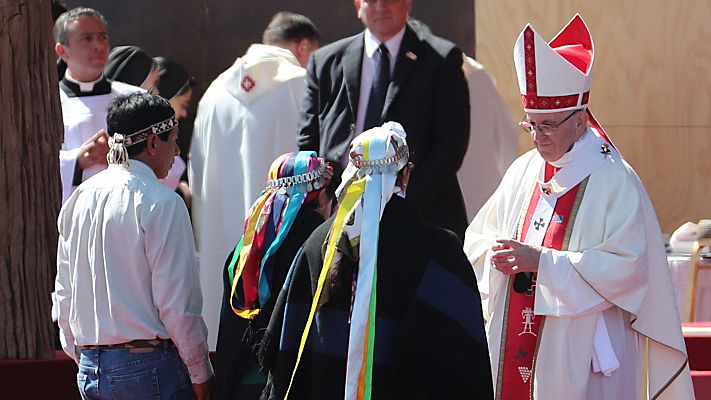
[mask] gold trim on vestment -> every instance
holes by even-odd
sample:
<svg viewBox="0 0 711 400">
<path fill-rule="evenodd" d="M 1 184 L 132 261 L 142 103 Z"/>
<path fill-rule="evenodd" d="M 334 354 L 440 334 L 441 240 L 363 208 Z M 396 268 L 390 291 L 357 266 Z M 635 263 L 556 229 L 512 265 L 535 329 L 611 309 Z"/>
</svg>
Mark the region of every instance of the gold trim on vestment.
<svg viewBox="0 0 711 400">
<path fill-rule="evenodd" d="M 682 365 L 677 371 L 662 387 L 654 396 L 652 396 L 651 400 L 654 400 L 658 398 L 671 384 L 681 373 L 686 367 L 688 363 L 688 356 L 687 358 Z M 647 339 L 652 340 L 648 336 Z"/>
<path fill-rule="evenodd" d="M 541 316 L 541 321 L 537 339 L 536 343 L 536 347 L 533 356 L 533 360 L 531 372 L 530 400 L 534 400 L 534 388 L 535 376 L 536 364 L 537 356 L 540 345 L 546 318 L 545 316 Z"/>
<path fill-rule="evenodd" d="M 578 192 L 572 209 L 571 214 L 564 238 L 564 250 L 568 250 L 570 235 L 572 231 L 572 224 L 574 221 L 588 182 L 589 176 L 580 183 L 581 186 Z M 657 399 L 671 384 L 681 373 L 688 364 L 688 355 L 687 358 L 682 365 L 672 377 L 663 385 L 661 389 L 649 399 L 653 400 Z M 650 340 L 656 342 L 667 347 L 670 347 L 645 335 L 632 327 L 637 318 L 636 316 L 631 313 L 630 326 L 636 332 L 647 340 L 647 348 L 648 350 Z M 578 271 L 573 263 L 573 267 L 579 275 L 601 298 L 606 298 L 596 290 L 595 287 L 586 280 L 583 274 Z M 642 390 L 649 391 L 649 376 L 648 365 L 645 365 L 645 370 L 644 372 L 646 376 L 647 387 Z M 533 373 L 535 374 L 535 364 Z M 539 334 L 542 332 L 542 326 Z"/>
<path fill-rule="evenodd" d="M 499 352 L 500 354 L 498 362 L 498 369 L 496 386 L 495 391 L 495 396 L 496 400 L 501 400 L 502 383 L 503 375 L 504 351 L 503 351 L 507 334 L 510 292 L 512 275 L 509 274 L 506 285 L 505 300 L 506 298 L 502 326 L 502 332 L 500 341 Z"/>
<path fill-rule="evenodd" d="M 576 195 L 570 214 L 567 218 L 568 218 L 568 222 L 562 245 L 562 250 L 564 251 L 568 250 L 569 246 L 570 238 L 572 234 L 572 226 L 574 222 L 585 192 L 589 178 L 589 176 L 579 183 L 579 188 Z"/>
<path fill-rule="evenodd" d="M 510 293 L 511 287 L 511 280 L 516 275 L 509 275 L 506 284 L 505 301 L 502 327 L 501 342 L 499 348 L 500 356 L 498 362 L 498 369 L 496 386 L 495 391 L 495 398 L 499 400 L 501 395 L 503 374 L 503 364 L 504 360 L 503 351 L 507 334 Z M 535 181 L 528 193 L 527 199 L 524 204 L 520 212 L 518 225 L 515 238 L 520 241 L 521 237 L 522 229 L 532 196 L 538 183 Z"/>
</svg>

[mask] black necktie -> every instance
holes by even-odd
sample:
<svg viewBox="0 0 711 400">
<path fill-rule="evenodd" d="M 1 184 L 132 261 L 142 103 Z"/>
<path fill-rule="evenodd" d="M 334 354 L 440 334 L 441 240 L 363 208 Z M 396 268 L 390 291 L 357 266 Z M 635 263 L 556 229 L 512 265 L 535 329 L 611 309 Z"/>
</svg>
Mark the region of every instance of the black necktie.
<svg viewBox="0 0 711 400">
<path fill-rule="evenodd" d="M 378 48 L 380 55 L 380 60 L 376 69 L 370 93 L 366 114 L 363 131 L 382 124 L 381 117 L 388 87 L 390 82 L 390 64 L 388 54 L 388 50 L 384 43 L 381 43 Z"/>
</svg>

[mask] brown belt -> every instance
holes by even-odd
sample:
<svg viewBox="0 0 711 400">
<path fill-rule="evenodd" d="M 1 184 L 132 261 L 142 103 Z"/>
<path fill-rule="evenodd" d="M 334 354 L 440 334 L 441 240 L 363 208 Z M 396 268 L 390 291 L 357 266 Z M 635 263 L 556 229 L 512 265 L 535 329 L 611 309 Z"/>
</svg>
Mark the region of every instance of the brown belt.
<svg viewBox="0 0 711 400">
<path fill-rule="evenodd" d="M 100 349 L 104 350 L 109 349 L 123 349 L 134 350 L 137 352 L 149 352 L 159 348 L 175 347 L 175 346 L 171 339 L 153 339 L 149 340 L 134 340 L 129 342 L 116 344 L 104 345 L 91 345 L 77 346 L 77 351 L 81 352 L 85 350 L 91 350 Z"/>
</svg>

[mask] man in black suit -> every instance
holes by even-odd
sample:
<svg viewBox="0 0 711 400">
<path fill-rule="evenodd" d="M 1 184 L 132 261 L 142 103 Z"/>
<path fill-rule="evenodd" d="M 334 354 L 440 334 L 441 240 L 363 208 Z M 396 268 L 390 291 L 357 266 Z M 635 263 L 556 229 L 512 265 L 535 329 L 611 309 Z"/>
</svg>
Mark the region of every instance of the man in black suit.
<svg viewBox="0 0 711 400">
<path fill-rule="evenodd" d="M 469 139 L 469 96 L 466 81 L 462 71 L 462 53 L 453 43 L 424 32 L 417 33 L 406 23 L 413 0 L 353 0 L 358 16 L 366 28 L 364 32 L 328 45 L 313 54 L 308 65 L 306 94 L 302 107 L 302 119 L 299 126 L 298 144 L 301 150 L 315 150 L 335 167 L 336 177 L 340 175 L 348 158 L 345 154 L 352 139 L 363 131 L 391 120 L 399 122 L 408 133 L 407 141 L 411 150 L 411 159 L 415 165 L 406 197 L 419 209 L 425 221 L 450 229 L 462 239 L 467 223 L 465 206 L 456 175 L 465 154 Z"/>
</svg>

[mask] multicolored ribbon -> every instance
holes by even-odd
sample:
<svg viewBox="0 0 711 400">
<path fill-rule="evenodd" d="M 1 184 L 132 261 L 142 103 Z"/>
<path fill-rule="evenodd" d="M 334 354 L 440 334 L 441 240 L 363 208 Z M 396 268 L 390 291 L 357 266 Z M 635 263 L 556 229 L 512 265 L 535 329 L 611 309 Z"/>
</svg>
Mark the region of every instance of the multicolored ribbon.
<svg viewBox="0 0 711 400">
<path fill-rule="evenodd" d="M 282 155 L 273 162 L 269 172 L 270 183 L 253 205 L 245 224 L 244 234 L 236 247 L 228 269 L 229 278 L 232 283 L 231 288 L 230 304 L 233 312 L 245 319 L 252 319 L 258 315 L 261 309 L 271 298 L 272 285 L 269 279 L 273 261 L 272 257 L 284 241 L 290 230 L 297 215 L 309 192 L 323 186 L 322 182 L 330 178 L 330 172 L 322 159 L 318 159 L 315 152 L 302 151 Z M 242 300 L 243 305 L 235 305 L 234 299 Z M 241 281 L 241 292 L 239 287 Z"/>
</svg>

